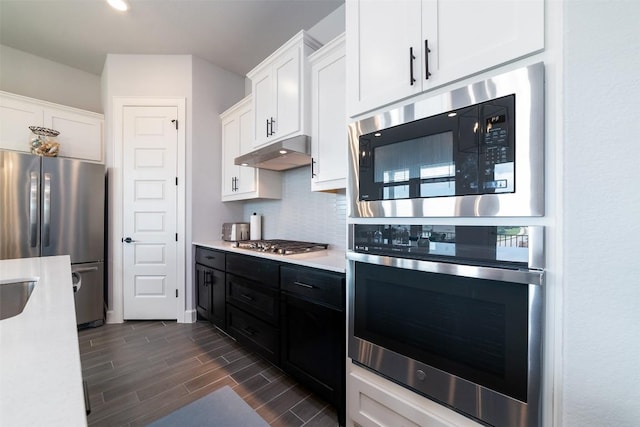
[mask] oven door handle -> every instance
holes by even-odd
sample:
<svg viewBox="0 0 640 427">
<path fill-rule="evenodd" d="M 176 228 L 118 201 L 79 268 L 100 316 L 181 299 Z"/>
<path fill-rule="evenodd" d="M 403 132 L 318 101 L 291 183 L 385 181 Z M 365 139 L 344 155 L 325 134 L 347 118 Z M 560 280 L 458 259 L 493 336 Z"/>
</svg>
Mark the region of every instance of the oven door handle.
<svg viewBox="0 0 640 427">
<path fill-rule="evenodd" d="M 346 256 L 348 260 L 365 263 L 426 272 L 452 275 L 480 279 L 495 280 L 523 284 L 530 284 L 539 286 L 543 286 L 544 271 L 540 270 L 518 269 L 491 267 L 469 265 L 438 262 L 386 256 L 361 253 L 351 251 L 347 251 Z"/>
</svg>

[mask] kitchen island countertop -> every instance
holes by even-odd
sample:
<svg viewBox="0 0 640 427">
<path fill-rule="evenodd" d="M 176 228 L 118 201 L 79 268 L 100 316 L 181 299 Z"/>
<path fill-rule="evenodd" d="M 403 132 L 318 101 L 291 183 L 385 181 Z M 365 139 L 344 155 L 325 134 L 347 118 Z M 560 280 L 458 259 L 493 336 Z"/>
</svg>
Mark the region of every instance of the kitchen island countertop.
<svg viewBox="0 0 640 427">
<path fill-rule="evenodd" d="M 0 426 L 87 426 L 86 420 L 79 348 L 69 255 L 56 257 L 31 258 L 0 261 L 0 281 L 7 282 L 37 279 L 37 283 L 22 313 L 0 321 Z"/>
<path fill-rule="evenodd" d="M 346 269 L 346 259 L 344 250 L 328 249 L 300 254 L 284 255 L 238 248 L 233 247 L 233 242 L 221 241 L 211 241 L 193 242 L 193 245 L 258 257 L 279 261 L 284 263 L 288 263 L 331 271 L 341 273 L 345 273 Z"/>
</svg>

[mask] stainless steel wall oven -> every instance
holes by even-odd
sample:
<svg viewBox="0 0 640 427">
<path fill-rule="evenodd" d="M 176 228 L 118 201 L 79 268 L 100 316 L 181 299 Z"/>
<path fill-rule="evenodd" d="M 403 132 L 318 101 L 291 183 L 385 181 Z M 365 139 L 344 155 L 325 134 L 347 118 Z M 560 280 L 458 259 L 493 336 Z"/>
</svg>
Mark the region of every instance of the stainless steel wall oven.
<svg viewBox="0 0 640 427">
<path fill-rule="evenodd" d="M 478 421 L 491 426 L 539 426 L 541 417 L 541 380 L 544 261 L 542 227 L 350 224 L 347 274 L 349 333 L 348 353 L 353 362 Z"/>
<path fill-rule="evenodd" d="M 538 63 L 435 96 L 352 123 L 349 128 L 351 165 L 350 188 L 352 217 L 432 217 L 543 216 L 544 209 L 544 65 Z"/>
</svg>

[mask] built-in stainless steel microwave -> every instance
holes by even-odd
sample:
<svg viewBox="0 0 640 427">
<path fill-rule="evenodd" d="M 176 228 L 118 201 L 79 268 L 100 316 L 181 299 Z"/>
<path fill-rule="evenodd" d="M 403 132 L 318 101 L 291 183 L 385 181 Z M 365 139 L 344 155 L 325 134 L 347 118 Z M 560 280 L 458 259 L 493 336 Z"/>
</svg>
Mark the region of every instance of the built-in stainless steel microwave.
<svg viewBox="0 0 640 427">
<path fill-rule="evenodd" d="M 544 216 L 544 65 L 539 63 L 481 81 L 352 123 L 349 128 L 351 165 L 349 188 L 352 202 L 351 217 L 465 217 Z"/>
</svg>

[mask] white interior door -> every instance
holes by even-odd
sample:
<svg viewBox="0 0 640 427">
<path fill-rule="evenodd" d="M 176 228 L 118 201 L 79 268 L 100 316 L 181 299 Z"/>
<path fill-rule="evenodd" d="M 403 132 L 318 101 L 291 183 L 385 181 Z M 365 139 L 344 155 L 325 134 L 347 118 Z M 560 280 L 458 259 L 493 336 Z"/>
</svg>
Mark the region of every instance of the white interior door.
<svg viewBox="0 0 640 427">
<path fill-rule="evenodd" d="M 177 106 L 128 106 L 123 109 L 123 288 L 123 309 L 124 319 L 176 319 L 178 311 L 177 282 L 177 165 L 178 134 L 176 122 L 178 115 Z"/>
</svg>

